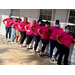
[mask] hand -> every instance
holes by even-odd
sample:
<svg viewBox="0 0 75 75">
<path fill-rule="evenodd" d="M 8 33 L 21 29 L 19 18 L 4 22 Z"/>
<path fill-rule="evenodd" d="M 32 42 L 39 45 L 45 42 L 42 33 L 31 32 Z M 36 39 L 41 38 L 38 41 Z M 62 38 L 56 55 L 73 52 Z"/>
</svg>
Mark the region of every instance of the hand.
<svg viewBox="0 0 75 75">
<path fill-rule="evenodd" d="M 6 23 L 5 26 L 7 25 Z"/>
<path fill-rule="evenodd" d="M 30 32 L 30 30 L 27 30 L 27 32 Z"/>
<path fill-rule="evenodd" d="M 21 27 L 20 30 L 21 31 L 22 31 Z"/>
<path fill-rule="evenodd" d="M 34 34 L 36 31 L 33 31 Z"/>
<path fill-rule="evenodd" d="M 72 40 L 75 42 L 75 39 Z"/>
<path fill-rule="evenodd" d="M 40 36 L 45 37 L 43 35 Z"/>
<path fill-rule="evenodd" d="M 62 42 L 58 41 L 58 43 L 63 44 Z"/>
</svg>

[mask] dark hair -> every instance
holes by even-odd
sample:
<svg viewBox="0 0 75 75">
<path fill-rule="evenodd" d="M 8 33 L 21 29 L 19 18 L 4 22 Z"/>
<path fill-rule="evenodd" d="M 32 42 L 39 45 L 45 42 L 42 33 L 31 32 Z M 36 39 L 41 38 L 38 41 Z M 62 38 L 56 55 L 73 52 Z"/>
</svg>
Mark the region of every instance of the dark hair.
<svg viewBox="0 0 75 75">
<path fill-rule="evenodd" d="M 9 14 L 10 16 L 12 15 L 10 14 Z"/>
<path fill-rule="evenodd" d="M 50 26 L 50 22 L 46 21 L 45 24 L 49 24 L 49 28 Z"/>
<path fill-rule="evenodd" d="M 18 20 L 22 21 L 21 18 L 18 18 Z"/>
<path fill-rule="evenodd" d="M 70 30 L 70 26 L 68 24 L 66 27 L 65 25 L 65 30 L 68 26 Z"/>
<path fill-rule="evenodd" d="M 59 23 L 61 21 L 57 20 L 56 19 L 56 23 Z"/>
<path fill-rule="evenodd" d="M 38 22 L 38 24 L 40 20 L 43 24 L 43 22 L 42 19 L 39 19 Z"/>
</svg>

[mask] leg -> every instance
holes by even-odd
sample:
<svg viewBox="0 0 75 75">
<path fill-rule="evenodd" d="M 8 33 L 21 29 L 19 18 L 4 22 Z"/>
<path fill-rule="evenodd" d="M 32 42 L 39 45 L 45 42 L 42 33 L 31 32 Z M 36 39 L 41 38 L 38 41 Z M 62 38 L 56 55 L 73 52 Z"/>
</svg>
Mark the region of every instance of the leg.
<svg viewBox="0 0 75 75">
<path fill-rule="evenodd" d="M 9 28 L 9 40 L 11 37 L 11 28 Z"/>
<path fill-rule="evenodd" d="M 31 42 L 33 38 L 33 36 L 31 35 L 26 34 L 27 39 L 26 44 L 26 45 L 28 49 L 29 45 Z"/>
<path fill-rule="evenodd" d="M 69 52 L 69 48 L 67 47 L 65 47 L 65 54 L 64 61 L 64 65 L 68 65 L 68 60 Z"/>
<path fill-rule="evenodd" d="M 8 37 L 9 28 L 7 27 L 6 27 L 6 40 Z"/>
<path fill-rule="evenodd" d="M 18 38 L 20 35 L 20 33 L 17 29 L 16 32 L 17 39 L 16 39 L 18 43 Z"/>
<path fill-rule="evenodd" d="M 17 35 L 16 38 L 16 42 L 17 44 L 18 37 Z"/>
<path fill-rule="evenodd" d="M 34 52 L 36 52 L 37 47 L 40 40 L 40 36 L 33 35 L 35 43 L 34 46 Z"/>
<path fill-rule="evenodd" d="M 61 45 L 59 45 L 59 50 L 60 54 L 59 55 L 57 64 L 60 65 L 61 65 L 62 58 L 64 54 L 64 45 L 59 44 Z"/>
<path fill-rule="evenodd" d="M 26 37 L 26 32 L 21 32 L 21 39 L 20 44 L 24 44 L 23 43 Z"/>
<path fill-rule="evenodd" d="M 30 41 L 30 37 L 27 33 L 26 35 L 27 38 L 26 43 L 26 47 L 29 48 Z"/>
<path fill-rule="evenodd" d="M 57 42 L 51 39 L 50 40 L 50 58 L 52 58 L 53 50 L 55 46 L 56 43 Z"/>
<path fill-rule="evenodd" d="M 59 43 L 57 41 L 56 44 L 57 51 L 54 56 L 55 56 L 56 58 L 59 53 Z"/>
<path fill-rule="evenodd" d="M 44 39 L 41 39 L 43 44 L 42 50 L 40 51 L 44 52 L 45 49 L 47 44 L 48 44 L 48 41 Z"/>
<path fill-rule="evenodd" d="M 16 30 L 14 30 L 14 34 L 13 43 L 16 37 Z"/>
<path fill-rule="evenodd" d="M 15 29 L 12 28 L 11 31 L 11 42 L 15 42 L 14 41 L 16 37 Z"/>
<path fill-rule="evenodd" d="M 11 30 L 11 42 L 13 42 L 13 36 L 14 38 L 13 31 L 13 27 Z"/>
<path fill-rule="evenodd" d="M 18 42 L 20 42 L 21 38 L 21 34 L 19 40 Z"/>
</svg>

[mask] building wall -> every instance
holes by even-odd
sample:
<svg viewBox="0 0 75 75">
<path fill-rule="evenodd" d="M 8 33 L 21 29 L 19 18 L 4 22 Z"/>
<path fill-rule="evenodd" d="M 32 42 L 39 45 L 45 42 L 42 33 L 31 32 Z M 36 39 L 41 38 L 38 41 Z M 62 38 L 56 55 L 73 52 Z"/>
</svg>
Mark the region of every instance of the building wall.
<svg viewBox="0 0 75 75">
<path fill-rule="evenodd" d="M 36 20 L 38 20 L 38 16 L 39 10 L 37 9 L 20 9 L 19 16 L 23 18 L 24 17 L 28 17 L 29 22 L 30 22 L 35 19 Z"/>
<path fill-rule="evenodd" d="M 67 20 L 68 12 L 67 14 L 68 10 L 66 9 L 55 9 L 55 13 L 54 20 L 55 20 L 59 19 L 61 23 L 62 22 L 67 22 Z"/>
</svg>

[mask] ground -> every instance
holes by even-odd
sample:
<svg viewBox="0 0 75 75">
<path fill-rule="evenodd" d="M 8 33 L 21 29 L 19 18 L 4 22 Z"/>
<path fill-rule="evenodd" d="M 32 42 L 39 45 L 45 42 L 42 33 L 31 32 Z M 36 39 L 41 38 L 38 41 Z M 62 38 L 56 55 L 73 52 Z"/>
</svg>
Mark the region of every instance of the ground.
<svg viewBox="0 0 75 75">
<path fill-rule="evenodd" d="M 39 53 L 36 55 L 33 54 L 33 50 L 31 49 L 28 51 L 25 50 L 25 47 L 21 48 L 18 48 L 20 47 L 16 44 L 3 44 L 1 43 L 6 43 L 5 38 L 4 36 L 0 35 L 0 65 L 56 65 L 56 62 L 52 63 L 51 61 L 50 63 L 49 56 L 40 57 L 39 54 Z M 3 38 L 4 38 L 4 39 L 3 40 Z"/>
</svg>

